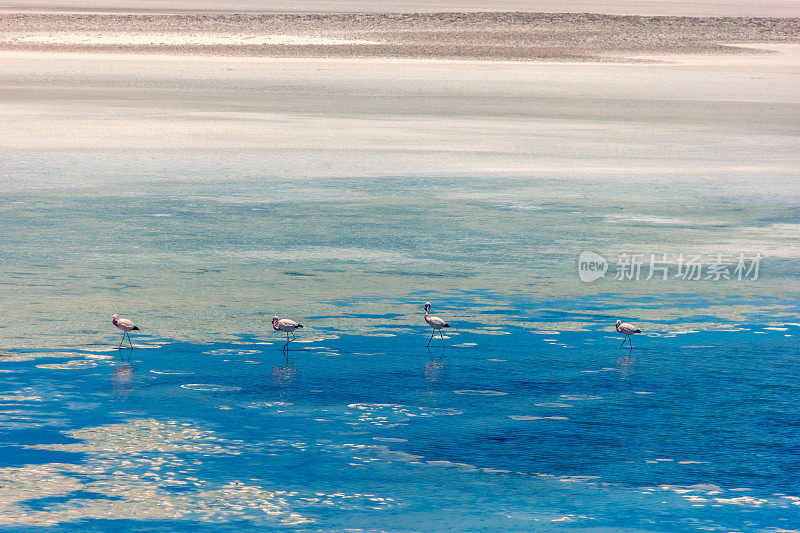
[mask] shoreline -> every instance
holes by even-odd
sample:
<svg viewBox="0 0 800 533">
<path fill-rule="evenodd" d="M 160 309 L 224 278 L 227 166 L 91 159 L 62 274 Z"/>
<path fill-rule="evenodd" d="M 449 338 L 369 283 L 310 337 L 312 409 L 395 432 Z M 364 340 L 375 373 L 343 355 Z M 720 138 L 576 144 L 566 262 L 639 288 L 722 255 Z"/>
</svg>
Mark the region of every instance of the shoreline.
<svg viewBox="0 0 800 533">
<path fill-rule="evenodd" d="M 744 55 L 765 53 L 758 46 L 800 43 L 800 18 L 709 17 L 705 18 L 624 16 L 583 14 L 500 12 L 474 13 L 441 13 L 294 15 L 287 14 L 273 15 L 129 15 L 0 13 L 0 23 L 9 29 L 0 39 L 0 51 L 91 52 L 158 55 L 286 58 L 429 59 L 497 61 L 637 62 L 649 60 L 638 56 L 659 55 Z"/>
<path fill-rule="evenodd" d="M 258 0 L 233 0 L 221 9 L 215 2 L 208 0 L 155 0 L 144 7 L 134 0 L 13 0 L 7 0 L 0 5 L 0 12 L 79 13 L 198 14 L 202 13 L 225 14 L 241 13 L 256 14 L 328 14 L 345 13 L 356 14 L 463 12 L 592 13 L 619 15 L 711 17 L 716 16 L 743 17 L 762 16 L 787 18 L 800 16 L 800 10 L 794 0 L 750 0 L 732 3 L 728 0 L 686 0 L 679 2 L 668 0 L 653 0 L 646 2 L 638 0 L 538 0 L 534 3 L 524 0 L 463 0 L 456 4 L 439 0 L 345 0 L 311 0 L 293 1 L 275 0 L 266 5 Z"/>
<path fill-rule="evenodd" d="M 699 53 L 667 54 L 656 53 L 637 55 L 607 55 L 593 60 L 575 61 L 560 59 L 500 60 L 485 61 L 481 59 L 465 58 L 383 57 L 275 56 L 171 53 L 166 50 L 160 52 L 107 50 L 93 49 L 86 50 L 36 49 L 5 49 L 0 46 L 0 57 L 15 59 L 30 57 L 44 59 L 97 60 L 101 59 L 116 60 L 203 62 L 242 62 L 309 65 L 322 64 L 399 66 L 448 65 L 507 67 L 540 66 L 607 66 L 656 68 L 666 66 L 684 66 L 699 67 L 718 66 L 735 67 L 762 66 L 791 67 L 800 66 L 800 43 L 742 43 L 737 46 L 744 53 L 718 54 Z"/>
</svg>

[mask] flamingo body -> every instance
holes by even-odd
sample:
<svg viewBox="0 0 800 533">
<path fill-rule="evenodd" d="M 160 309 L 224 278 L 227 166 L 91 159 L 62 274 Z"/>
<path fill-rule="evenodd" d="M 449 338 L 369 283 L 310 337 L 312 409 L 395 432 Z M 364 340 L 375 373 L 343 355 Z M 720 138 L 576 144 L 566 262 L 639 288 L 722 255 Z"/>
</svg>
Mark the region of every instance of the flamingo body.
<svg viewBox="0 0 800 533">
<path fill-rule="evenodd" d="M 440 330 L 444 328 L 450 328 L 451 326 L 443 319 L 437 316 L 432 316 L 429 314 L 431 309 L 431 305 L 428 301 L 423 305 L 426 312 L 424 318 L 425 322 L 433 328 L 433 331 L 428 343 L 429 346 L 431 339 L 438 330 L 443 343 L 444 345 L 444 340 L 442 334 Z"/>
<path fill-rule="evenodd" d="M 451 327 L 445 321 L 445 320 L 437 316 L 431 316 L 427 313 L 424 318 L 427 323 L 435 330 L 440 330 L 444 328 Z"/>
<path fill-rule="evenodd" d="M 622 323 L 621 320 L 616 320 L 616 332 L 621 333 L 626 336 L 625 337 L 620 347 L 624 344 L 626 339 L 632 345 L 629 337 L 637 333 L 641 333 L 641 331 L 633 325 L 629 323 Z"/>
<path fill-rule="evenodd" d="M 294 332 L 296 329 L 303 328 L 303 325 L 289 319 L 281 319 L 277 316 L 272 317 L 272 326 L 274 330 L 286 332 L 287 336 L 287 343 L 289 340 L 289 334 L 292 333 L 292 339 L 290 340 L 295 340 Z"/>
<path fill-rule="evenodd" d="M 119 318 L 117 314 L 114 314 L 112 320 L 112 324 L 123 332 L 123 333 L 119 348 L 121 348 L 126 336 L 127 336 L 130 346 L 132 350 L 132 345 L 129 334 L 130 331 L 137 330 L 138 332 L 139 328 L 129 319 L 125 318 Z"/>
<path fill-rule="evenodd" d="M 130 319 L 124 318 L 118 318 L 118 315 L 115 314 L 112 320 L 112 324 L 124 332 L 129 332 L 133 330 L 140 330 Z"/>
</svg>

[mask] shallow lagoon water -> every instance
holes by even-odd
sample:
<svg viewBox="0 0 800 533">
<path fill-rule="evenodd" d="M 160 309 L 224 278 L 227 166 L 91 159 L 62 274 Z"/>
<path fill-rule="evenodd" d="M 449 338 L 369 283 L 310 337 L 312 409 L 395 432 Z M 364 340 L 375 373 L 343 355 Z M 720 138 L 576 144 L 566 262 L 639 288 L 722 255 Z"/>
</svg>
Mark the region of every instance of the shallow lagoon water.
<svg viewBox="0 0 800 533">
<path fill-rule="evenodd" d="M 202 524 L 214 529 L 253 527 L 269 530 L 337 531 L 346 528 L 393 531 L 574 529 L 641 531 L 749 531 L 789 529 L 800 521 L 800 486 L 794 474 L 800 428 L 796 422 L 797 325 L 770 327 L 754 324 L 725 331 L 636 335 L 633 348 L 618 349 L 619 337 L 602 323 L 583 331 L 535 332 L 510 324 L 501 329 L 509 335 L 481 334 L 475 322 L 448 332 L 447 349 L 433 341 L 427 349 L 425 328 L 386 336 L 341 334 L 317 329 L 307 331 L 284 352 L 279 337 L 266 342 L 243 337 L 232 343 L 198 345 L 137 336 L 134 350 L 10 351 L 3 354 L 0 378 L 3 388 L 2 519 L 8 530 L 54 525 L 56 530 L 90 530 L 111 527 L 136 530 L 177 530 Z"/>
<path fill-rule="evenodd" d="M 10 55 L 1 63 L 2 130 L 0 196 L 0 375 L 3 415 L 0 475 L 0 524 L 8 530 L 220 530 L 263 529 L 403 531 L 479 530 L 752 531 L 798 527 L 796 371 L 800 261 L 796 69 L 765 66 L 486 64 L 463 62 L 335 62 L 28 54 Z M 758 280 L 620 280 L 579 281 L 576 259 L 586 250 L 605 254 L 764 254 Z M 427 300 L 452 324 L 446 351 L 428 341 L 421 304 Z M 286 357 L 268 321 L 275 313 L 307 324 Z M 132 351 L 118 352 L 111 314 L 132 317 L 141 328 Z M 622 351 L 612 326 L 619 317 L 646 332 Z"/>
<path fill-rule="evenodd" d="M 318 325 L 363 334 L 364 326 L 390 321 L 402 329 L 426 298 L 435 299 L 434 312 L 467 290 L 496 294 L 490 308 L 473 304 L 452 309 L 451 318 L 494 325 L 516 318 L 503 303 L 519 294 L 547 306 L 548 299 L 573 296 L 563 328 L 579 329 L 618 308 L 625 319 L 646 321 L 659 332 L 680 317 L 687 327 L 717 327 L 761 313 L 759 320 L 792 321 L 800 271 L 800 229 L 797 54 L 790 49 L 769 59 L 715 63 L 553 64 L 487 62 L 290 60 L 130 55 L 4 53 L 0 69 L 3 143 L 0 147 L 0 301 L 4 305 L 0 345 L 8 347 L 57 347 L 99 342 L 108 335 L 108 316 L 115 313 L 135 319 L 149 334 L 196 343 L 227 340 L 243 333 L 261 335 L 270 316 L 313 317 Z M 760 277 L 752 282 L 663 280 L 579 282 L 576 260 L 587 249 L 611 259 L 622 253 L 657 254 L 763 254 Z M 529 327 L 541 327 L 541 312 L 526 318 Z"/>
</svg>

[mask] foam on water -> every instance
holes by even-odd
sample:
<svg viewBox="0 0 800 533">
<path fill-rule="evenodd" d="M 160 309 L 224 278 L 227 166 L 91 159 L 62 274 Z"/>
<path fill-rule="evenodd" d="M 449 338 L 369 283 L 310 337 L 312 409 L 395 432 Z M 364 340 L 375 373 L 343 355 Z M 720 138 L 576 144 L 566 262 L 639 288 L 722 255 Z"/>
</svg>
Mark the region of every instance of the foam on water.
<svg viewBox="0 0 800 533">
<path fill-rule="evenodd" d="M 487 390 L 455 390 L 454 393 L 459 395 L 480 396 L 503 396 L 509 394 L 501 391 Z"/>
<path fill-rule="evenodd" d="M 113 359 L 113 357 L 108 355 L 94 354 L 87 354 L 83 356 L 87 359 L 98 360 L 108 360 Z"/>
<path fill-rule="evenodd" d="M 67 370 L 82 369 L 95 367 L 98 365 L 94 362 L 83 360 L 73 360 L 65 363 L 58 363 L 42 364 L 36 365 L 37 368 L 48 369 L 63 370 Z"/>
<path fill-rule="evenodd" d="M 597 400 L 602 399 L 602 396 L 584 395 L 563 394 L 559 397 L 564 400 L 578 401 L 587 400 Z"/>
<path fill-rule="evenodd" d="M 216 349 L 214 350 L 208 350 L 203 352 L 204 354 L 211 355 L 221 355 L 225 356 L 236 355 L 255 355 L 263 352 L 260 350 L 234 349 Z"/>
<path fill-rule="evenodd" d="M 243 389 L 237 386 L 222 385 L 206 384 L 182 384 L 181 388 L 192 390 L 200 391 L 215 392 L 221 392 L 238 391 Z"/>
<path fill-rule="evenodd" d="M 558 416 L 540 416 L 518 415 L 510 415 L 509 418 L 522 421 L 529 420 L 568 420 L 568 417 Z"/>
</svg>

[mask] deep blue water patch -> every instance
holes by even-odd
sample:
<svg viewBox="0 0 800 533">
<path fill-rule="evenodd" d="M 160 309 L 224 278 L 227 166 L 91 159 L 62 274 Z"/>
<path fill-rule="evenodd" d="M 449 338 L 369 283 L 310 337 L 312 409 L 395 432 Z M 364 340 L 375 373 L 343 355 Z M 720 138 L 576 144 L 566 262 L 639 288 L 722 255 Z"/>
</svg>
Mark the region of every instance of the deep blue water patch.
<svg viewBox="0 0 800 533">
<path fill-rule="evenodd" d="M 244 529 L 328 531 L 349 528 L 401 531 L 593 529 L 695 531 L 703 528 L 754 531 L 800 524 L 800 483 L 796 477 L 800 430 L 797 414 L 798 326 L 737 325 L 732 330 L 637 334 L 630 349 L 602 318 L 580 331 L 540 331 L 512 323 L 487 329 L 480 323 L 455 321 L 443 346 L 422 323 L 402 329 L 371 325 L 369 334 L 324 335 L 312 325 L 284 349 L 278 333 L 270 346 L 244 334 L 237 343 L 193 344 L 178 341 L 158 348 L 103 352 L 113 359 L 94 359 L 95 367 L 54 368 L 46 363 L 65 362 L 42 351 L 41 358 L 6 363 L 0 382 L 9 393 L 1 412 L 21 427 L 3 432 L 3 474 L 31 485 L 14 505 L 33 513 L 18 520 L 52 519 L 59 524 L 51 530 L 175 531 Z M 532 311 L 504 297 L 496 305 L 524 313 Z M 563 321 L 555 302 L 546 311 L 554 323 Z M 140 516 L 137 520 L 113 515 L 127 510 Z M 78 522 L 70 510 L 79 507 L 85 519 Z"/>
<path fill-rule="evenodd" d="M 107 495 L 86 491 L 76 491 L 63 496 L 48 497 L 22 501 L 20 505 L 36 510 L 43 510 L 51 506 L 64 503 L 68 503 L 72 500 L 97 499 L 109 499 Z M 110 498 L 119 500 L 120 498 Z"/>
<path fill-rule="evenodd" d="M 77 462 L 83 458 L 81 454 L 68 453 L 55 451 L 29 449 L 22 446 L 11 446 L 5 445 L 0 447 L 0 468 L 7 467 L 17 467 L 30 464 L 59 463 Z"/>
</svg>

